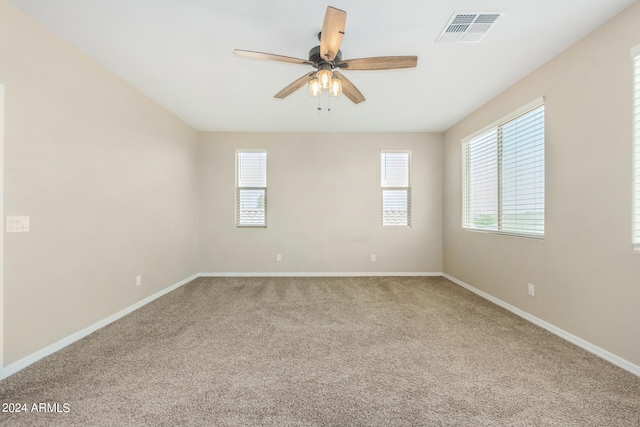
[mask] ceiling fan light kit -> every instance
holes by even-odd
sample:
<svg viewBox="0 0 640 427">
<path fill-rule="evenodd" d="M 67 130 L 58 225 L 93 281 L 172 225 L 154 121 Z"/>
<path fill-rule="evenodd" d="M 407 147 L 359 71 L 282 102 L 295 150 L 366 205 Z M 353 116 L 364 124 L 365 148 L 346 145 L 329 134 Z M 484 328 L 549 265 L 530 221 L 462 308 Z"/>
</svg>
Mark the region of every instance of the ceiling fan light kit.
<svg viewBox="0 0 640 427">
<path fill-rule="evenodd" d="M 336 77 L 334 75 L 334 77 L 331 82 L 331 85 L 329 89 L 329 95 L 332 96 L 338 96 L 342 95 L 342 84 L 340 80 Z"/>
<path fill-rule="evenodd" d="M 308 60 L 279 55 L 237 49 L 233 51 L 235 55 L 253 59 L 261 59 L 305 65 L 310 65 L 318 70 L 301 77 L 277 93 L 274 98 L 283 99 L 307 84 L 309 93 L 313 96 L 320 96 L 323 89 L 328 90 L 330 96 L 339 96 L 343 94 L 356 105 L 366 100 L 359 90 L 341 73 L 336 70 L 387 70 L 417 67 L 417 56 L 392 56 L 363 58 L 348 60 L 342 60 L 342 53 L 340 47 L 345 32 L 346 12 L 329 6 L 326 11 L 322 29 L 318 36 L 320 40 L 320 45 L 310 49 Z"/>
<path fill-rule="evenodd" d="M 330 87 L 333 74 L 330 70 L 331 69 L 322 69 L 317 72 L 316 78 L 320 83 L 321 88 L 323 89 L 327 89 Z"/>
<path fill-rule="evenodd" d="M 309 82 L 308 87 L 309 85 L 309 94 L 312 96 L 320 96 L 321 94 L 321 86 L 320 81 L 316 78 L 312 78 Z"/>
</svg>

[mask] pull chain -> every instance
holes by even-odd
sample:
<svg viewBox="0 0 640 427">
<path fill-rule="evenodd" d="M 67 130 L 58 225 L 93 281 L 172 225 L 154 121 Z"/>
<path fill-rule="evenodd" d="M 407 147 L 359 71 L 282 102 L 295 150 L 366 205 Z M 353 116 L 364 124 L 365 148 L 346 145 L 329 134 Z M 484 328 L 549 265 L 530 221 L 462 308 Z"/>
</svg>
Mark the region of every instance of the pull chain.
<svg viewBox="0 0 640 427">
<path fill-rule="evenodd" d="M 327 93 L 326 99 L 326 103 L 327 107 L 326 110 L 328 114 L 328 116 L 330 116 L 331 108 L 331 98 Z M 317 111 L 321 114 L 323 110 L 322 105 L 322 99 L 324 96 L 324 94 L 321 94 L 318 98 L 318 102 Z"/>
</svg>

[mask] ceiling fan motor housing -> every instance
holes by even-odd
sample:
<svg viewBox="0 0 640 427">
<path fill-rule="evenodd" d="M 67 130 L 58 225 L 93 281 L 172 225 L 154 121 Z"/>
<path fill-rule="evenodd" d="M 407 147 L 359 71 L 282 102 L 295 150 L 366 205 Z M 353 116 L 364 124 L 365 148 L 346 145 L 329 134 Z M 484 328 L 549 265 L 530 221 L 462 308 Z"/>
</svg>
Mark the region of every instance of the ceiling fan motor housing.
<svg viewBox="0 0 640 427">
<path fill-rule="evenodd" d="M 323 59 L 320 53 L 320 46 L 316 46 L 309 51 L 309 61 L 313 62 L 313 66 L 316 68 L 323 64 L 329 64 L 331 67 L 331 69 L 336 68 L 336 64 L 340 62 L 342 58 L 342 53 L 339 49 L 334 60 L 332 61 L 327 61 Z"/>
</svg>

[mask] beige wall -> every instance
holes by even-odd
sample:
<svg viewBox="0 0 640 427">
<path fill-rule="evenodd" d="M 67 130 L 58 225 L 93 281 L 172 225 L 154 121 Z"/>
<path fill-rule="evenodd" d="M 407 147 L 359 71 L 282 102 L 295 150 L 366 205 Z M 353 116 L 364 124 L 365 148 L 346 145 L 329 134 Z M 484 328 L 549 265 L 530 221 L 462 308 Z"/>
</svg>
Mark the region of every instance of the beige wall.
<svg viewBox="0 0 640 427">
<path fill-rule="evenodd" d="M 201 158 L 200 225 L 201 229 L 200 266 L 202 272 L 321 272 L 442 272 L 442 142 L 440 134 L 414 133 L 345 133 L 208 133 L 203 135 Z M 259 148 L 268 150 L 268 227 L 264 229 L 235 228 L 234 218 L 235 149 Z M 412 228 L 383 228 L 380 223 L 380 149 L 412 150 Z M 282 254 L 282 262 L 276 262 L 277 253 Z M 376 254 L 377 262 L 371 262 L 371 254 Z"/>
<path fill-rule="evenodd" d="M 197 273 L 197 132 L 168 112 L 90 60 L 5 1 L 0 0 L 0 82 L 5 88 L 5 215 L 30 215 L 31 229 L 30 233 L 9 233 L 5 235 L 4 284 L 4 361 L 5 366 L 97 322 L 166 287 Z M 135 276 L 143 275 L 143 286 L 135 287 Z"/>
<path fill-rule="evenodd" d="M 632 180 L 632 63 L 629 50 L 640 43 L 640 4 L 637 3 L 445 132 L 444 144 L 444 272 L 635 364 L 640 366 L 640 253 L 633 253 L 631 244 Z M 461 139 L 540 96 L 545 96 L 546 126 L 546 231 L 544 241 L 461 231 Z M 536 297 L 527 296 L 527 283 L 536 284 Z"/>
</svg>

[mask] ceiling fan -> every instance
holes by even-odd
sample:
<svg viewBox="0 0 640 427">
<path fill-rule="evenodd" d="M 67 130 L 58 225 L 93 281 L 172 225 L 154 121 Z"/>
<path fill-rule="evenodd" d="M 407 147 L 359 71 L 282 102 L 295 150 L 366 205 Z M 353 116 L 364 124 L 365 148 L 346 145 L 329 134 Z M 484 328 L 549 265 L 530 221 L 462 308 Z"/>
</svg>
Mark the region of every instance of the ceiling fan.
<svg viewBox="0 0 640 427">
<path fill-rule="evenodd" d="M 365 98 L 352 82 L 336 69 L 343 70 L 384 70 L 410 68 L 417 67 L 417 56 L 385 56 L 343 60 L 340 48 L 345 29 L 346 17 L 346 12 L 329 6 L 326 11 L 322 29 L 318 36 L 321 44 L 310 50 L 308 60 L 279 55 L 245 50 L 235 49 L 233 53 L 238 56 L 254 59 L 261 59 L 313 66 L 317 70 L 308 73 L 293 82 L 277 93 L 274 98 L 283 99 L 302 87 L 308 84 L 310 94 L 318 97 L 323 89 L 327 89 L 332 96 L 343 94 L 355 104 L 365 101 Z"/>
</svg>

